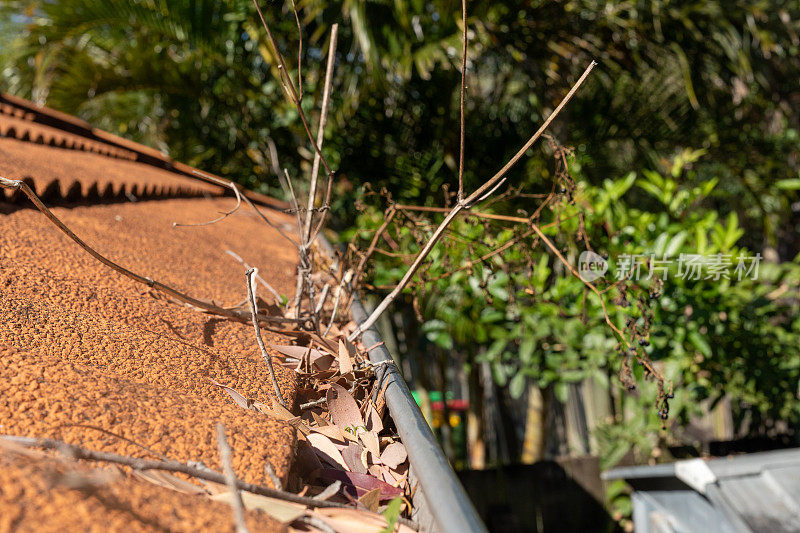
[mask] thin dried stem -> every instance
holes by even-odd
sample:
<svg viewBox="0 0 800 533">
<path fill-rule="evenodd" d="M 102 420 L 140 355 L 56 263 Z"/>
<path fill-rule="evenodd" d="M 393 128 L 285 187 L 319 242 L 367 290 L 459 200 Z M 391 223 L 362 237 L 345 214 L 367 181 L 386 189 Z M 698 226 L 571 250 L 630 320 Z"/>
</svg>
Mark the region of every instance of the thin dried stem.
<svg viewBox="0 0 800 533">
<path fill-rule="evenodd" d="M 336 494 L 340 490 L 342 483 L 338 480 L 332 483 L 316 496 L 316 498 L 322 500 L 326 500 Z"/>
<path fill-rule="evenodd" d="M 233 214 L 240 208 L 242 201 L 241 195 L 238 188 L 234 182 L 230 182 L 229 186 L 235 194 L 237 202 L 234 208 L 228 211 L 221 212 L 221 216 L 210 221 L 199 223 L 183 223 L 173 222 L 173 227 L 194 227 L 211 225 L 221 221 Z"/>
<path fill-rule="evenodd" d="M 602 296 L 598 289 L 592 284 L 581 277 L 579 272 L 570 264 L 559 250 L 541 230 L 536 224 L 532 224 L 531 227 L 545 244 L 564 265 L 568 270 L 593 292 L 596 294 L 600 302 L 606 322 L 627 346 L 631 346 L 620 329 L 613 323 L 607 310 L 606 305 Z"/>
<path fill-rule="evenodd" d="M 151 470 L 157 470 L 182 473 L 192 477 L 224 485 L 227 481 L 223 474 L 207 468 L 197 468 L 181 462 L 172 460 L 150 460 L 120 455 L 109 452 L 96 451 L 52 439 L 2 435 L 0 439 L 0 443 L 5 442 L 29 448 L 33 447 L 66 452 L 74 459 L 109 463 L 123 465 L 138 471 Z M 237 480 L 236 484 L 239 489 L 255 494 L 275 498 L 316 508 L 352 508 L 345 504 L 327 501 L 321 499 L 306 497 L 260 485 Z M 416 525 L 412 522 L 410 526 L 416 529 Z"/>
<path fill-rule="evenodd" d="M 278 177 L 285 194 L 289 195 L 289 191 L 285 187 L 281 179 L 281 171 L 278 158 L 277 149 L 274 141 L 271 137 L 267 136 L 266 138 L 267 146 L 269 154 L 271 168 L 274 174 Z"/>
<path fill-rule="evenodd" d="M 501 169 L 468 197 L 455 205 L 429 239 L 394 290 L 390 292 L 363 323 L 349 336 L 348 340 L 353 341 L 374 323 L 408 284 L 452 221 L 459 213 L 480 198 L 498 182 L 515 164 L 542 134 L 578 90 L 596 64 L 593 60 L 579 79 L 552 113 L 541 126 L 523 146 Z"/>
<path fill-rule="evenodd" d="M 338 24 L 332 24 L 329 47 L 323 93 L 322 99 L 320 121 L 318 125 L 317 140 L 318 147 L 321 148 L 324 140 L 324 131 L 327 119 L 333 73 L 337 43 L 338 33 Z M 303 241 L 306 246 L 310 244 L 311 236 L 312 221 L 315 204 L 317 189 L 317 183 L 320 160 L 320 153 L 315 153 L 312 168 L 308 201 L 308 209 L 306 216 Z M 326 191 L 326 201 L 324 205 L 328 205 L 329 201 L 329 196 Z M 328 184 L 328 190 L 332 187 L 330 178 Z M 325 218 L 326 210 L 323 210 L 321 216 Z"/>
<path fill-rule="evenodd" d="M 323 307 L 329 293 L 330 285 L 326 284 L 324 286 L 321 294 L 317 304 L 314 310 L 314 315 L 319 315 Z"/>
<path fill-rule="evenodd" d="M 469 262 L 454 270 L 428 280 L 431 282 L 440 280 L 450 276 L 458 272 L 468 269 L 476 264 L 484 262 L 492 257 L 501 253 L 529 236 L 534 232 L 530 230 L 509 241 L 476 259 Z"/>
<path fill-rule="evenodd" d="M 295 520 L 297 522 L 311 527 L 324 533 L 337 533 L 335 529 L 330 526 L 324 521 L 317 517 L 311 516 L 302 516 Z"/>
<path fill-rule="evenodd" d="M 247 196 L 246 194 L 242 194 L 241 196 L 245 203 L 268 225 L 277 231 L 282 236 L 295 246 L 298 246 L 297 242 L 286 234 L 280 227 L 268 219 Z M 206 180 L 221 186 L 227 186 L 227 182 L 218 179 L 210 175 L 196 169 L 192 173 Z"/>
<path fill-rule="evenodd" d="M 279 63 L 279 68 L 288 75 L 285 76 L 286 84 L 286 88 L 290 99 L 297 109 L 304 127 L 307 135 L 316 153 L 319 154 L 321 162 L 325 168 L 330 180 L 333 173 L 321 152 L 311 132 L 310 127 L 305 112 L 302 108 L 298 95 L 287 69 L 285 61 L 280 51 L 262 12 L 257 0 L 253 0 L 254 5 L 264 28 L 273 51 Z"/>
<path fill-rule="evenodd" d="M 328 400 L 324 397 L 317 400 L 311 401 L 300 405 L 300 411 L 324 405 L 327 401 Z"/>
<path fill-rule="evenodd" d="M 263 358 L 267 365 L 269 372 L 276 399 L 283 407 L 288 409 L 285 403 L 278 383 L 276 377 L 271 358 L 267 351 L 262 337 L 257 318 L 258 312 L 257 308 L 255 284 L 253 278 L 257 273 L 257 269 L 251 267 L 246 273 L 248 296 L 256 339 Z"/>
<path fill-rule="evenodd" d="M 280 304 L 282 298 L 280 294 L 267 282 L 258 274 L 256 272 L 255 277 L 265 288 L 271 292 L 276 299 L 276 304 Z M 252 268 L 249 264 L 244 261 L 239 255 L 234 252 L 230 250 L 226 250 L 226 253 L 242 264 L 247 271 Z"/>
<path fill-rule="evenodd" d="M 301 25 L 295 1 L 291 0 L 292 9 L 293 11 L 297 26 L 299 43 L 298 48 L 298 96 L 302 101 L 303 93 L 302 68 L 303 37 Z"/>
<path fill-rule="evenodd" d="M 462 54 L 462 64 L 460 94 L 460 131 L 459 154 L 458 183 L 458 193 L 457 198 L 458 202 L 462 202 L 464 189 L 463 182 L 464 158 L 465 132 L 465 82 L 467 63 L 467 52 L 468 36 L 466 18 L 466 0 L 462 0 L 462 29 L 463 33 L 462 38 L 463 45 Z"/>
<path fill-rule="evenodd" d="M 351 283 L 351 287 L 356 287 L 358 284 L 367 262 L 374 251 L 380 239 L 397 213 L 398 206 L 390 206 L 386 213 L 382 224 L 375 233 L 366 252 L 361 258 L 355 270 Z"/>
<path fill-rule="evenodd" d="M 164 293 L 188 305 L 211 313 L 239 320 L 247 320 L 247 315 L 235 309 L 223 308 L 212 303 L 203 301 L 185 294 L 172 287 L 133 272 L 105 257 L 90 246 L 73 232 L 51 211 L 44 204 L 31 188 L 24 182 L 20 180 L 10 180 L 0 176 L 0 186 L 14 190 L 21 190 L 31 201 L 38 210 L 43 214 L 58 228 L 94 258 L 111 269 L 136 282 L 143 284 L 153 289 Z M 261 315 L 256 317 L 257 321 L 269 323 L 280 323 L 297 322 L 297 320 L 280 317 L 273 317 Z"/>
<path fill-rule="evenodd" d="M 296 216 L 298 229 L 298 233 L 301 237 L 301 243 L 303 238 L 303 226 L 300 213 L 300 209 L 298 200 L 290 177 L 286 168 L 283 168 L 283 179 L 287 186 L 291 196 L 293 210 Z"/>
<path fill-rule="evenodd" d="M 232 465 L 232 452 L 225 435 L 225 428 L 223 424 L 217 422 L 216 427 L 216 435 L 227 486 L 231 495 L 231 504 L 233 508 L 235 524 L 237 533 L 248 533 L 248 529 L 246 525 L 243 501 L 238 488 L 238 481 Z"/>
<path fill-rule="evenodd" d="M 265 472 L 277 490 L 283 490 L 283 485 L 274 468 L 267 458 L 265 460 L 265 464 L 264 466 Z"/>
<path fill-rule="evenodd" d="M 337 314 L 342 293 L 344 292 L 344 286 L 346 282 L 346 277 L 343 277 L 342 280 L 338 286 L 334 301 L 333 308 L 329 323 L 325 330 L 323 334 L 323 338 L 327 336 L 335 321 Z"/>
<path fill-rule="evenodd" d="M 492 189 L 487 192 L 476 201 L 476 203 L 479 203 L 485 200 L 493 194 L 503 185 L 507 178 L 503 177 Z"/>
<path fill-rule="evenodd" d="M 519 217 L 489 213 L 479 212 L 468 210 L 460 212 L 460 216 L 473 217 L 516 223 L 520 223 L 524 224 L 528 223 L 529 219 L 524 217 Z M 399 210 L 405 211 L 432 212 L 445 213 L 451 210 L 447 208 L 427 206 L 415 206 L 398 204 L 393 207 Z"/>
</svg>

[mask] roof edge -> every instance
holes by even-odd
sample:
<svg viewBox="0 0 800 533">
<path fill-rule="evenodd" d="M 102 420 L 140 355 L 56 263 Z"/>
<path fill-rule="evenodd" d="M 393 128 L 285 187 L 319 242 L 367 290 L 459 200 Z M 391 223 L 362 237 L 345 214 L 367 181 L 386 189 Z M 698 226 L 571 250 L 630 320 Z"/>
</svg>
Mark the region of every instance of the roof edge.
<svg viewBox="0 0 800 533">
<path fill-rule="evenodd" d="M 0 104 L 4 103 L 22 110 L 30 121 L 74 134 L 88 139 L 124 150 L 135 154 L 135 161 L 171 171 L 186 177 L 219 185 L 225 186 L 232 181 L 205 171 L 202 173 L 215 179 L 211 180 L 198 174 L 199 169 L 175 160 L 155 149 L 94 127 L 82 119 L 17 96 L 6 93 L 0 93 Z M 289 203 L 240 187 L 240 191 L 252 201 L 261 205 L 280 210 L 287 210 L 292 207 Z"/>
</svg>

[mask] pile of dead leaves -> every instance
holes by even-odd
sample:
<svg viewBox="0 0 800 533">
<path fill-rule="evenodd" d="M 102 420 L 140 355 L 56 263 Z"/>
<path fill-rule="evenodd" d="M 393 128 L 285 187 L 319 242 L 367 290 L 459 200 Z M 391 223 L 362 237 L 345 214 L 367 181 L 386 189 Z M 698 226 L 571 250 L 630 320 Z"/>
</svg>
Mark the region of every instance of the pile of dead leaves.
<svg viewBox="0 0 800 533">
<path fill-rule="evenodd" d="M 231 388 L 212 380 L 214 384 L 224 389 L 239 406 L 282 419 L 298 430 L 298 449 L 287 489 L 297 491 L 299 495 L 328 498 L 353 504 L 353 509 L 318 509 L 312 512 L 335 531 L 412 531 L 398 521 L 398 517 L 410 515 L 412 488 L 408 478 L 409 464 L 405 447 L 391 428 L 384 425 L 385 404 L 382 386 L 376 378 L 376 366 L 369 362 L 365 347 L 347 342 L 347 334 L 355 328 L 354 322 L 339 328 L 334 327 L 326 337 L 311 333 L 298 335 L 296 345 L 271 345 L 280 355 L 280 364 L 297 372 L 301 378 L 300 396 L 303 400 L 295 414 L 273 401 L 271 406 L 249 400 Z M 292 513 L 276 518 L 288 524 L 296 518 Z M 261 497 L 253 498 L 244 502 L 246 507 L 254 506 Z M 282 508 L 295 506 L 305 512 L 305 506 L 283 502 Z M 385 521 L 373 513 L 383 513 Z"/>
</svg>

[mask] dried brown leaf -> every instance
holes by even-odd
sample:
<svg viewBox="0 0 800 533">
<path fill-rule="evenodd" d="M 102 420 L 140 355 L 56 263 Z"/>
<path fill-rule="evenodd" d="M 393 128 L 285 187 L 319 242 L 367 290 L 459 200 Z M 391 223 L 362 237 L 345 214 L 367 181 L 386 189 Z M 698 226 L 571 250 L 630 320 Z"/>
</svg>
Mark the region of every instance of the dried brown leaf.
<svg viewBox="0 0 800 533">
<path fill-rule="evenodd" d="M 324 435 L 333 441 L 339 442 L 346 445 L 348 439 L 344 435 L 341 429 L 337 426 L 329 425 L 324 426 L 311 427 L 310 431 L 319 433 Z"/>
<path fill-rule="evenodd" d="M 383 464 L 393 469 L 395 469 L 407 459 L 407 453 L 404 445 L 399 442 L 394 442 L 386 447 L 380 455 L 380 459 Z"/>
<path fill-rule="evenodd" d="M 134 470 L 132 472 L 134 476 L 151 483 L 177 491 L 186 494 L 206 494 L 206 490 L 190 482 L 186 481 L 166 472 L 155 470 L 144 470 L 140 471 Z"/>
<path fill-rule="evenodd" d="M 343 459 L 347 464 L 352 472 L 355 472 L 363 474 L 367 474 L 367 468 L 362 459 L 363 453 L 366 449 L 364 447 L 356 443 L 351 442 L 342 452 Z"/>
<path fill-rule="evenodd" d="M 339 342 L 338 358 L 339 366 L 341 374 L 346 374 L 352 372 L 354 368 L 348 351 L 344 342 L 344 340 L 340 339 Z"/>
<path fill-rule="evenodd" d="M 208 377 L 209 381 L 216 386 L 221 388 L 227 393 L 228 393 L 235 403 L 242 408 L 250 410 L 252 407 L 252 403 L 246 398 L 234 389 L 218 382 L 212 378 Z"/>
<path fill-rule="evenodd" d="M 360 439 L 373 456 L 375 461 L 379 461 L 381 455 L 379 447 L 378 438 L 376 433 L 369 431 L 363 431 L 358 434 Z"/>
<path fill-rule="evenodd" d="M 319 518 L 339 533 L 378 533 L 384 529 L 387 525 L 386 520 L 380 515 L 360 510 L 340 508 L 325 508 L 315 510 L 311 515 Z M 393 532 L 400 533 L 412 533 L 415 531 L 403 524 L 396 524 Z"/>
<path fill-rule="evenodd" d="M 377 488 L 368 492 L 359 498 L 359 502 L 364 505 L 367 510 L 374 512 L 378 511 L 381 490 Z"/>
<path fill-rule="evenodd" d="M 313 447 L 319 458 L 333 466 L 339 466 L 346 470 L 350 470 L 338 449 L 328 437 L 319 433 L 310 433 L 305 437 L 309 443 Z"/>
<path fill-rule="evenodd" d="M 378 434 L 383 430 L 383 426 L 382 422 L 381 417 L 378 412 L 371 400 L 370 400 L 367 406 L 366 415 L 366 428 L 368 431 L 372 431 Z"/>
<path fill-rule="evenodd" d="M 364 426 L 364 422 L 357 403 L 351 394 L 345 389 L 337 384 L 332 384 L 326 395 L 328 407 L 333 423 L 344 429 L 349 427 L 354 433 L 358 427 Z"/>
<path fill-rule="evenodd" d="M 242 502 L 245 508 L 249 510 L 259 510 L 264 512 L 276 520 L 284 524 L 292 522 L 306 513 L 306 508 L 304 505 L 268 497 L 247 492 L 241 492 Z M 211 499 L 231 503 L 231 496 L 230 492 L 224 492 L 211 497 Z"/>
</svg>

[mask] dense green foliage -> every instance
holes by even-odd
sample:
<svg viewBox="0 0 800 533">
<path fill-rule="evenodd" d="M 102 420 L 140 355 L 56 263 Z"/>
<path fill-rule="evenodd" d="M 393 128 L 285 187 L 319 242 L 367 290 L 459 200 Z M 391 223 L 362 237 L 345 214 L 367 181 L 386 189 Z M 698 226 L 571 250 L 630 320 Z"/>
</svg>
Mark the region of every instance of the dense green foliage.
<svg viewBox="0 0 800 533">
<path fill-rule="evenodd" d="M 708 150 L 696 173 L 700 182 L 716 176 L 721 182 L 711 200 L 720 211 L 736 210 L 748 231 L 744 239 L 754 250 L 766 243 L 787 259 L 799 251 L 797 222 L 789 206 L 798 193 L 777 188 L 778 181 L 796 177 L 800 158 L 797 149 L 800 10 L 794 1 L 569 0 L 562 2 L 470 2 L 468 23 L 471 29 L 468 102 L 467 181 L 473 185 L 494 171 L 527 137 L 592 57 L 601 65 L 556 128 L 557 137 L 577 147 L 585 162 L 585 177 L 593 182 L 637 168 L 656 168 L 661 160 L 687 147 Z M 87 118 L 98 125 L 170 151 L 173 156 L 253 185 L 257 179 L 275 185 L 265 158 L 267 136 L 275 140 L 281 160 L 294 176 L 312 154 L 276 80 L 277 72 L 249 0 L 161 0 L 94 0 L 47 2 L 15 0 L 4 3 L 4 13 L 16 13 L 20 37 L 2 50 L 2 88 Z M 458 145 L 459 2 L 325 2 L 310 0 L 299 3 L 304 27 L 303 61 L 307 108 L 313 108 L 329 24 L 341 21 L 337 78 L 327 150 L 344 184 L 337 198 L 344 198 L 350 185 L 368 181 L 389 187 L 399 200 L 441 203 L 441 185 L 453 182 Z M 266 14 L 295 70 L 298 35 L 289 5 L 267 4 Z M 536 182 L 547 173 L 542 159 L 536 157 L 527 168 L 516 171 L 515 180 Z M 352 214 L 339 212 L 341 223 L 350 223 Z"/>
<path fill-rule="evenodd" d="M 573 237 L 581 232 L 577 213 L 585 213 L 585 227 L 591 247 L 609 258 L 609 272 L 597 282 L 614 323 L 621 327 L 628 322 L 644 329 L 642 356 L 631 357 L 604 321 L 600 300 L 575 276 L 570 274 L 534 234 L 528 236 L 522 229 L 499 229 L 493 224 L 462 219 L 453 226 L 454 237 L 445 241 L 427 262 L 418 287 L 409 292 L 418 295 L 418 306 L 426 320 L 422 330 L 431 342 L 465 356 L 467 365 L 489 362 L 497 386 L 507 387 L 512 398 L 522 396 L 530 379 L 542 389 L 554 385 L 556 398 L 566 401 L 570 384 L 593 378 L 605 388 L 625 386 L 641 388 L 639 395 L 621 395 L 613 428 L 602 429 L 605 465 L 611 466 L 634 446 L 646 456 L 658 441 L 663 414 L 656 381 L 643 379 L 647 373 L 639 359 L 655 361 L 679 392 L 668 403 L 670 418 L 676 429 L 726 396 L 733 401 L 732 412 L 737 429 L 747 420 L 753 435 L 765 430 L 772 420 L 800 423 L 800 405 L 796 396 L 800 379 L 800 305 L 797 288 L 800 283 L 800 257 L 793 263 L 769 264 L 737 244 L 744 233 L 734 211 L 725 218 L 702 204 L 718 186 L 715 179 L 697 186 L 681 185 L 697 180 L 691 164 L 701 153 L 685 152 L 664 175 L 647 170 L 594 186 L 580 180 L 570 203 L 565 194 L 541 224 L 561 220 L 561 224 L 544 230 L 573 266 L 585 246 Z M 393 285 L 404 272 L 402 257 L 379 255 L 374 278 L 377 285 Z M 421 241 L 413 223 L 399 223 L 390 236 L 402 250 L 415 251 Z M 720 254 L 725 262 L 719 276 L 706 265 L 696 275 L 687 273 L 687 262 L 678 260 L 682 254 L 698 254 L 711 261 Z M 513 240 L 515 244 L 503 252 L 462 271 L 459 267 Z M 617 282 L 633 269 L 622 264 L 633 255 L 641 257 L 640 272 L 627 283 Z M 371 209 L 363 215 L 358 227 L 374 227 L 382 217 Z M 680 444 L 680 431 L 667 433 L 666 444 Z M 758 271 L 737 270 L 740 259 L 745 270 L 758 263 Z M 654 202 L 640 202 L 641 195 L 649 196 Z M 647 263 L 648 257 L 664 263 Z"/>
<path fill-rule="evenodd" d="M 647 303 L 653 319 L 646 353 L 676 385 L 670 422 L 680 425 L 700 409 L 701 400 L 730 396 L 736 421 L 751 420 L 750 431 L 760 431 L 762 420 L 800 421 L 797 391 L 800 368 L 797 265 L 791 263 L 799 251 L 800 131 L 800 8 L 795 1 L 699 0 L 591 0 L 488 2 L 468 2 L 470 35 L 467 101 L 466 182 L 469 190 L 496 171 L 538 126 L 592 58 L 601 64 L 552 129 L 556 139 L 575 147 L 573 202 L 563 201 L 540 222 L 565 221 L 547 232 L 573 264 L 580 252 L 576 211 L 585 212 L 587 240 L 614 261 L 623 254 L 762 254 L 766 259 L 758 280 L 681 280 L 668 275 L 660 296 Z M 0 88 L 80 116 L 99 126 L 170 152 L 173 157 L 279 195 L 267 146 L 274 140 L 281 163 L 300 184 L 313 155 L 293 108 L 287 103 L 250 0 L 12 0 L 0 6 L 4 32 L 0 54 Z M 363 184 L 385 189 L 394 201 L 442 206 L 457 180 L 460 2 L 447 1 L 298 2 L 303 28 L 303 105 L 315 119 L 328 28 L 341 22 L 334 96 L 324 150 L 338 174 L 334 221 L 347 237 L 378 225 L 384 202 L 361 196 Z M 468 371 L 488 361 L 496 383 L 518 397 L 528 382 L 555 389 L 558 398 L 567 396 L 567 384 L 589 378 L 619 389 L 618 370 L 628 368 L 596 298 L 531 236 L 498 257 L 416 289 L 424 325 L 419 334 L 442 348 L 457 352 Z M 642 394 L 620 396 L 619 415 L 599 432 L 608 465 L 633 446 L 646 453 L 659 437 L 661 407 L 653 409 L 656 384 L 642 380 L 643 367 L 629 361 Z M 430 280 L 445 274 L 472 257 L 515 237 L 513 232 L 459 219 L 454 229 L 462 240 L 447 240 L 425 268 Z M 536 147 L 509 175 L 509 181 L 533 193 L 549 192 L 552 172 L 549 150 Z M 265 3 L 265 13 L 297 78 L 298 33 L 289 4 Z M 621 327 L 629 317 L 643 323 L 636 296 L 626 308 L 616 288 L 605 294 L 612 319 Z M 377 287 L 396 281 L 403 265 L 396 257 L 381 256 L 368 280 Z M 511 196 L 491 207 L 497 213 L 531 212 L 529 199 Z M 402 252 L 419 248 L 412 231 L 396 235 Z M 351 208 L 357 198 L 372 204 L 361 214 Z M 646 282 L 631 294 L 650 294 Z"/>
</svg>

